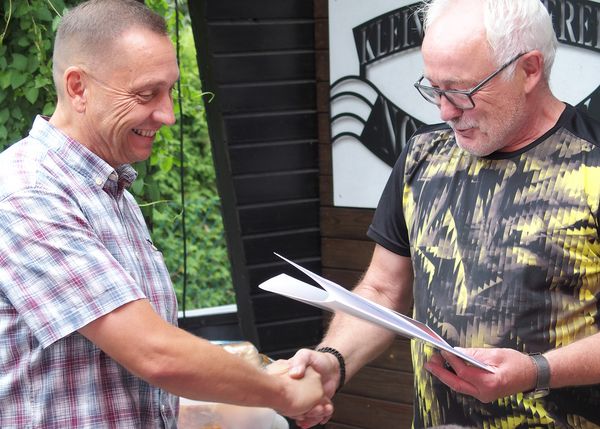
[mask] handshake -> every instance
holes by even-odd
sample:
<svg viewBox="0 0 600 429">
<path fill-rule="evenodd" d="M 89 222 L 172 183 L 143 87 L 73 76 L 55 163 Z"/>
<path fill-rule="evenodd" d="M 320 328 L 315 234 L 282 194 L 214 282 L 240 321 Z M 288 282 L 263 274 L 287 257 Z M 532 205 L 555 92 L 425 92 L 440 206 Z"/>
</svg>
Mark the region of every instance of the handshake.
<svg viewBox="0 0 600 429">
<path fill-rule="evenodd" d="M 334 353 L 328 352 L 320 352 L 301 348 L 290 360 L 279 360 L 269 365 L 266 369 L 269 374 L 278 377 L 283 381 L 284 391 L 281 401 L 282 405 L 274 408 L 280 413 L 294 419 L 299 427 L 305 429 L 320 424 L 326 423 L 331 417 L 333 413 L 333 406 L 331 399 L 338 388 L 344 381 L 340 379 L 346 368 L 340 368 L 343 358 L 338 359 Z"/>
</svg>

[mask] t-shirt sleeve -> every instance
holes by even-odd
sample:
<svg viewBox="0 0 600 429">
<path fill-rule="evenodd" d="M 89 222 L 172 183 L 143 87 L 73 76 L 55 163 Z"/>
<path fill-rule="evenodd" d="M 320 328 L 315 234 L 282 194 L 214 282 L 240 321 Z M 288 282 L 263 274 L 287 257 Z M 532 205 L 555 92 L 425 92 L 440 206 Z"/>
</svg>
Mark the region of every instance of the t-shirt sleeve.
<svg viewBox="0 0 600 429">
<path fill-rule="evenodd" d="M 127 303 L 145 297 L 144 293 L 131 276 L 107 249 L 77 205 L 64 196 L 36 189 L 22 191 L 0 202 L 0 293 L 4 295 L 30 328 L 42 346 L 46 347 L 102 316 Z"/>
<path fill-rule="evenodd" d="M 403 210 L 404 174 L 404 168 L 410 143 L 408 144 L 399 157 L 387 182 L 375 212 L 372 222 L 367 231 L 367 235 L 378 244 L 390 251 L 402 256 L 410 256 L 410 247 L 408 233 Z"/>
</svg>

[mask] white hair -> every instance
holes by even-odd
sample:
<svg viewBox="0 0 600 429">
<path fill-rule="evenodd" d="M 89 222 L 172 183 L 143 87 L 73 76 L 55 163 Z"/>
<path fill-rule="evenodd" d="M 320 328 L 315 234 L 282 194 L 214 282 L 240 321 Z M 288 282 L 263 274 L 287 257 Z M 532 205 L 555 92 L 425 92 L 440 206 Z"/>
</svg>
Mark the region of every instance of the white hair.
<svg viewBox="0 0 600 429">
<path fill-rule="evenodd" d="M 508 62 L 518 55 L 534 50 L 539 50 L 542 54 L 544 61 L 544 77 L 548 81 L 553 64 L 558 43 L 553 27 L 551 17 L 540 0 L 479 0 L 484 2 L 484 27 L 491 52 L 498 67 Z M 458 0 L 426 0 L 422 11 L 424 18 L 424 27 L 425 31 L 445 10 L 455 4 Z M 511 75 L 515 67 L 509 67 L 507 75 Z"/>
</svg>

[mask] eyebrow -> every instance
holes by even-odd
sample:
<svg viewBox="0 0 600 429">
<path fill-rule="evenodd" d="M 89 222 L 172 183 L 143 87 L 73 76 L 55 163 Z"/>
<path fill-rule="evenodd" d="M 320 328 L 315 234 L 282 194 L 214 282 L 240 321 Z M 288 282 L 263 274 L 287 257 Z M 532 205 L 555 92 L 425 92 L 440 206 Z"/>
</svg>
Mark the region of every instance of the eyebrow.
<svg viewBox="0 0 600 429">
<path fill-rule="evenodd" d="M 473 84 L 478 84 L 476 83 L 470 82 L 466 80 L 458 78 L 454 78 L 446 79 L 440 82 L 434 81 L 429 77 L 425 74 L 424 75 L 425 79 L 427 79 L 433 86 L 435 82 L 435 86 L 440 86 L 440 83 L 444 85 L 445 86 L 452 87 L 460 85 L 464 85 L 467 86 Z"/>
<path fill-rule="evenodd" d="M 156 79 L 158 80 L 150 80 L 139 84 L 135 84 L 131 87 L 133 91 L 141 91 L 151 89 L 158 87 L 166 87 L 171 89 L 175 86 L 176 82 L 170 83 L 168 81 L 162 80 Z"/>
</svg>

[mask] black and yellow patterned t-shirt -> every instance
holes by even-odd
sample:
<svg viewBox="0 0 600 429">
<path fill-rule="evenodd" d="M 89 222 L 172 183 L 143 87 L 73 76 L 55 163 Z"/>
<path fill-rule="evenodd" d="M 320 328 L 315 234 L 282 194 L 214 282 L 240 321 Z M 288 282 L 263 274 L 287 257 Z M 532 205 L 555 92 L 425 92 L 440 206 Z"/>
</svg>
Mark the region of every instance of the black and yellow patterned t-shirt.
<svg viewBox="0 0 600 429">
<path fill-rule="evenodd" d="M 486 157 L 473 156 L 457 147 L 451 130 L 445 126 L 428 127 L 414 136 L 399 159 L 386 186 L 368 235 L 382 246 L 400 255 L 411 256 L 414 270 L 414 317 L 432 327 L 453 346 L 512 348 L 526 353 L 542 352 L 565 345 L 600 331 L 600 246 L 599 221 L 600 185 L 600 125 L 568 105 L 555 127 L 527 147 L 513 153 L 496 153 Z M 431 348 L 419 341 L 413 341 L 412 348 L 415 377 L 414 428 L 421 428 L 451 423 L 480 428 L 600 428 L 600 385 L 555 389 L 543 399 L 525 399 L 519 394 L 488 404 L 453 392 L 423 369 L 423 364 L 432 354 Z"/>
</svg>

